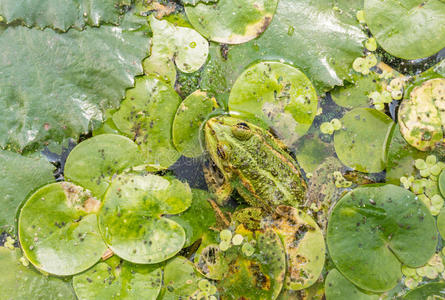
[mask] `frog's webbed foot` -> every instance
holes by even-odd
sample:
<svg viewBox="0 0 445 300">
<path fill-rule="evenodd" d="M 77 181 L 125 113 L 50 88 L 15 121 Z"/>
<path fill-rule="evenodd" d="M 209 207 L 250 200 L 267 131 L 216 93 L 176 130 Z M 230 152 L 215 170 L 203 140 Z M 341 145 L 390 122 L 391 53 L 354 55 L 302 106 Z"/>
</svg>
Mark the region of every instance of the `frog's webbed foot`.
<svg viewBox="0 0 445 300">
<path fill-rule="evenodd" d="M 222 173 L 212 160 L 205 161 L 203 166 L 204 176 L 208 189 L 211 192 L 215 195 L 217 203 L 220 205 L 223 205 L 227 203 L 232 192 L 233 188 L 230 182 L 230 179 Z"/>
</svg>

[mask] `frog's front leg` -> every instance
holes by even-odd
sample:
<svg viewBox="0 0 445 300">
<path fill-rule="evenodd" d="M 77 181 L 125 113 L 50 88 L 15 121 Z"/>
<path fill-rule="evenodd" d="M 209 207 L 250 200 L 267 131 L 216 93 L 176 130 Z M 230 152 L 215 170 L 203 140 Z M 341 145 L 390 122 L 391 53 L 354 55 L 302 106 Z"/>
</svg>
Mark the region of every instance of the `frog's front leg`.
<svg viewBox="0 0 445 300">
<path fill-rule="evenodd" d="M 203 166 L 204 176 L 207 185 L 210 192 L 211 192 L 215 195 L 217 204 L 221 206 L 227 203 L 228 200 L 233 191 L 233 188 L 231 182 L 231 173 L 223 174 L 212 160 L 207 160 Z"/>
</svg>

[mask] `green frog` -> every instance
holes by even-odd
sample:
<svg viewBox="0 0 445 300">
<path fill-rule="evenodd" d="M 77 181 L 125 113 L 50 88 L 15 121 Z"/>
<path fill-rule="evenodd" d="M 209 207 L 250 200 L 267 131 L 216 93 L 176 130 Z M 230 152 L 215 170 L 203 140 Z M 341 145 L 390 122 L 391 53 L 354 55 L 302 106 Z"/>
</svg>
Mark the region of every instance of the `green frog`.
<svg viewBox="0 0 445 300">
<path fill-rule="evenodd" d="M 255 125 L 230 116 L 218 116 L 207 121 L 204 127 L 206 147 L 216 167 L 220 172 L 222 181 L 218 182 L 219 188 L 215 191 L 220 203 L 229 196 L 234 188 L 252 206 L 261 208 L 271 212 L 277 205 L 288 205 L 297 207 L 303 203 L 307 186 L 297 163 L 285 150 L 285 145 L 266 130 Z"/>
</svg>

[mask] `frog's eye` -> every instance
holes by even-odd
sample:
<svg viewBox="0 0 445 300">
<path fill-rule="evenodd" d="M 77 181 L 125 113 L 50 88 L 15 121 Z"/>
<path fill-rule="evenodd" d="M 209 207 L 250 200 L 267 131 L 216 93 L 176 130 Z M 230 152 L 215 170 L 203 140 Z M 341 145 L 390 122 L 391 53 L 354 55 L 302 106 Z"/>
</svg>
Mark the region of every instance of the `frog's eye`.
<svg viewBox="0 0 445 300">
<path fill-rule="evenodd" d="M 220 143 L 219 143 L 216 148 L 216 152 L 219 157 L 223 160 L 227 160 L 229 157 L 230 148 L 226 144 Z"/>
<path fill-rule="evenodd" d="M 250 128 L 246 123 L 242 122 L 240 122 L 233 126 L 232 127 L 232 133 L 237 139 L 242 140 L 247 140 L 252 136 L 252 132 Z"/>
</svg>

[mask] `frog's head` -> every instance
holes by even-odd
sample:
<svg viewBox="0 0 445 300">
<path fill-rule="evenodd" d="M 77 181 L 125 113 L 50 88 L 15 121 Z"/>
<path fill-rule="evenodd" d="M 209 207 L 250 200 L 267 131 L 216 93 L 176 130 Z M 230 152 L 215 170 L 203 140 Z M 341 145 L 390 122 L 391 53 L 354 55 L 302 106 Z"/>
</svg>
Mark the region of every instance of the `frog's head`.
<svg viewBox="0 0 445 300">
<path fill-rule="evenodd" d="M 242 120 L 227 116 L 219 116 L 208 120 L 204 128 L 205 134 L 206 147 L 210 154 L 212 159 L 221 170 L 230 168 L 231 155 L 236 155 L 233 150 L 234 149 L 241 144 L 245 143 L 250 139 L 257 127 Z"/>
</svg>

